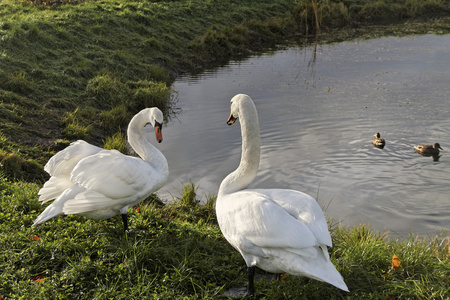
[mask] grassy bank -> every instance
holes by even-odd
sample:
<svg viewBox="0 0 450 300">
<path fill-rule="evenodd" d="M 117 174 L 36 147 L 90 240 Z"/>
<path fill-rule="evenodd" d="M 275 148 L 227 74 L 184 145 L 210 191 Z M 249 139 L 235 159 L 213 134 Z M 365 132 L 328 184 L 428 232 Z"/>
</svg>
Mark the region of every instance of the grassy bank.
<svg viewBox="0 0 450 300">
<path fill-rule="evenodd" d="M 0 238 L 0 295 L 5 299 L 226 299 L 223 294 L 229 287 L 246 286 L 246 269 L 242 257 L 224 240 L 216 221 L 213 205 L 214 198 L 209 199 L 205 205 L 198 205 L 193 184 L 186 185 L 176 202 L 166 205 L 161 204 L 155 196 L 139 206 L 129 210 L 132 233 L 124 235 L 120 218 L 104 221 L 92 221 L 82 217 L 70 216 L 56 218 L 38 227 L 31 227 L 32 221 L 43 209 L 37 200 L 38 185 L 23 182 L 13 183 L 1 178 L 0 183 L 0 195 L 1 199 L 0 216 L 1 229 Z M 351 292 L 343 292 L 325 283 L 289 275 L 282 282 L 258 280 L 256 284 L 257 294 L 255 299 L 448 299 L 450 295 L 450 240 L 442 237 L 421 241 L 412 237 L 404 241 L 390 241 L 385 234 L 376 234 L 364 226 L 347 229 L 331 224 L 334 246 L 331 250 L 331 259 L 344 278 Z M 396 268 L 391 267 L 394 253 L 400 260 L 400 266 Z"/>
<path fill-rule="evenodd" d="M 6 0 L 0 6 L 1 21 L 0 26 L 0 131 L 3 136 L 0 155 L 1 162 L 10 159 L 9 154 L 20 152 L 20 156 L 27 160 L 32 158 L 42 165 L 53 151 L 67 145 L 68 141 L 81 138 L 101 146 L 103 140 L 120 130 L 124 130 L 130 117 L 143 107 L 158 106 L 168 115 L 172 93 L 170 85 L 174 77 L 181 72 L 198 70 L 214 61 L 223 61 L 232 54 L 221 45 L 231 41 L 222 39 L 226 30 L 231 29 L 236 32 L 234 43 L 240 47 L 239 51 L 247 53 L 251 49 L 257 49 L 266 44 L 278 42 L 285 37 L 277 29 L 282 27 L 294 4 L 293 0 L 271 1 L 170 1 L 166 2 L 120 1 L 115 0 L 75 2 L 67 1 L 31 1 Z M 23 178 L 21 170 L 15 171 L 11 162 L 10 167 L 4 170 L 7 174 L 27 180 L 35 180 L 44 175 L 27 173 L 30 178 Z M 271 27 L 265 23 L 278 18 Z M 69 2 L 68 6 L 59 4 Z M 245 26 L 240 23 L 250 23 Z"/>
</svg>

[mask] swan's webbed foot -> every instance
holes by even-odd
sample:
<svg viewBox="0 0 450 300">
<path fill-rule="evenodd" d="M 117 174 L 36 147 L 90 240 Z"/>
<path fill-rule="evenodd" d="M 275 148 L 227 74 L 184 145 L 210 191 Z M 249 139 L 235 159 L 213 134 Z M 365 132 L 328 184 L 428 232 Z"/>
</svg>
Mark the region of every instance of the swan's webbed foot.
<svg viewBox="0 0 450 300">
<path fill-rule="evenodd" d="M 231 288 L 226 291 L 225 291 L 224 295 L 231 298 L 240 298 L 240 299 L 254 296 L 255 290 L 254 284 L 254 280 L 256 268 L 257 267 L 253 266 L 247 268 L 248 276 L 248 287 Z"/>
<path fill-rule="evenodd" d="M 237 299 L 241 299 L 247 297 L 247 288 L 245 287 L 238 287 L 236 288 L 231 288 L 225 291 L 224 294 L 226 296 L 230 298 Z"/>
</svg>

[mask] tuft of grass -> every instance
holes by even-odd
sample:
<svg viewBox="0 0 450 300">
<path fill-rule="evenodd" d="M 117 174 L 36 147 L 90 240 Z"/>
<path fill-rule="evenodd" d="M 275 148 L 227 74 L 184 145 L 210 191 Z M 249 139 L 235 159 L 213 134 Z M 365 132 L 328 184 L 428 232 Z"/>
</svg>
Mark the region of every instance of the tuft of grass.
<svg viewBox="0 0 450 300">
<path fill-rule="evenodd" d="M 7 152 L 1 149 L 0 150 L 0 170 L 4 175 L 10 179 L 15 180 L 33 181 L 38 182 L 43 182 L 47 177 L 47 173 L 43 169 L 42 165 L 33 160 L 29 159 L 25 159 L 20 155 L 16 153 L 12 152 Z"/>
<path fill-rule="evenodd" d="M 176 200 L 179 202 L 183 205 L 190 206 L 195 206 L 200 202 L 196 197 L 198 188 L 194 183 L 190 182 L 185 185 L 183 185 L 182 190 L 180 194 L 180 197 Z"/>
<path fill-rule="evenodd" d="M 5 87 L 10 91 L 14 93 L 16 93 L 20 95 L 25 95 L 31 92 L 36 88 L 34 83 L 29 77 L 26 72 L 15 72 L 10 74 L 9 74 L 8 78 L 5 83 Z"/>
<path fill-rule="evenodd" d="M 126 104 L 128 100 L 129 93 L 126 85 L 121 82 L 119 78 L 113 76 L 107 72 L 102 73 L 89 80 L 86 86 L 86 97 L 94 99 L 95 105 L 103 109 L 111 109 L 117 106 L 125 103 Z"/>
<path fill-rule="evenodd" d="M 160 107 L 162 111 L 167 113 L 171 98 L 172 92 L 171 88 L 167 87 L 166 83 L 162 82 L 157 82 L 145 80 L 141 80 L 136 82 L 128 82 L 128 86 L 132 95 L 132 103 L 130 103 L 130 109 L 134 111 L 138 111 L 143 109 L 147 107 Z"/>
<path fill-rule="evenodd" d="M 164 83 L 169 86 L 170 86 L 172 82 L 172 78 L 171 78 L 169 73 L 163 68 L 161 66 L 155 65 L 150 65 L 148 68 L 147 73 L 149 78 L 154 82 L 160 82 Z"/>
<path fill-rule="evenodd" d="M 115 149 L 119 151 L 124 154 L 128 154 L 127 139 L 126 135 L 120 131 L 116 133 L 111 137 L 108 137 L 104 143 L 104 147 L 102 148 L 110 150 L 111 149 Z"/>
<path fill-rule="evenodd" d="M 78 108 L 73 112 L 67 112 L 62 120 L 65 127 L 63 132 L 67 138 L 72 139 L 89 139 L 92 126 L 91 124 L 85 125 L 86 122 L 92 120 L 89 115 L 84 114 Z M 83 116 L 84 115 L 84 119 Z"/>
<path fill-rule="evenodd" d="M 129 114 L 128 110 L 126 106 L 122 104 L 117 106 L 110 110 L 106 111 L 100 111 L 99 118 L 101 123 L 101 127 L 105 130 L 106 133 L 110 134 L 115 132 L 120 131 L 120 128 L 127 128 L 129 120 Z"/>
</svg>

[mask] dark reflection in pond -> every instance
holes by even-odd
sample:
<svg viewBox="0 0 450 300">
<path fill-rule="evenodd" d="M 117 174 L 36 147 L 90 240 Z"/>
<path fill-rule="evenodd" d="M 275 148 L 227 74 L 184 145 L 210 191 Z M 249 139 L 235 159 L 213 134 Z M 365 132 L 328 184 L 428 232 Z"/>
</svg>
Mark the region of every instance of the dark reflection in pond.
<svg viewBox="0 0 450 300">
<path fill-rule="evenodd" d="M 205 200 L 206 195 L 215 194 L 222 179 L 238 166 L 241 150 L 240 128 L 230 128 L 225 123 L 229 113 L 229 100 L 237 93 L 248 93 L 255 101 L 260 118 L 262 151 L 259 174 L 249 188 L 288 188 L 300 190 L 316 197 L 328 216 L 346 225 L 369 224 L 379 231 L 389 230 L 405 236 L 411 232 L 423 235 L 434 235 L 443 229 L 450 230 L 450 205 L 449 196 L 450 178 L 449 157 L 443 150 L 439 159 L 424 157 L 415 153 L 414 144 L 439 142 L 445 150 L 450 142 L 450 84 L 450 35 L 429 35 L 403 37 L 388 37 L 370 40 L 355 40 L 335 44 L 286 49 L 230 64 L 197 77 L 182 77 L 173 86 L 179 93 L 179 107 L 183 111 L 164 130 L 164 143 L 158 146 L 167 157 L 170 169 L 169 183 L 159 192 L 167 201 L 178 195 L 181 186 L 190 180 L 199 186 L 198 193 Z M 372 143 L 374 132 L 380 132 L 387 143 L 383 149 L 375 148 Z"/>
</svg>

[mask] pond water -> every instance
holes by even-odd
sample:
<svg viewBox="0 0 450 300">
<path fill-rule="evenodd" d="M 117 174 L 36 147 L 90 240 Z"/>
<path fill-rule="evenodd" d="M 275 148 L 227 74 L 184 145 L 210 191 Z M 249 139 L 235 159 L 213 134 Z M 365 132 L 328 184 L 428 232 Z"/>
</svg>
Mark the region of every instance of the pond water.
<svg viewBox="0 0 450 300">
<path fill-rule="evenodd" d="M 333 44 L 293 47 L 235 62 L 195 77 L 182 77 L 175 82 L 174 89 L 179 92 L 177 105 L 181 112 L 163 130 L 164 142 L 158 146 L 168 159 L 170 171 L 169 183 L 158 192 L 162 198 L 169 201 L 178 196 L 182 186 L 190 181 L 198 185 L 198 194 L 204 201 L 207 195 L 216 194 L 222 179 L 239 165 L 241 151 L 240 123 L 230 127 L 225 124 L 229 114 L 229 101 L 235 94 L 246 93 L 252 97 L 257 107 L 260 121 L 262 151 L 259 172 L 249 188 L 286 188 L 299 190 L 314 196 L 324 209 L 327 216 L 346 226 L 366 224 L 381 232 L 386 230 L 405 237 L 412 233 L 422 236 L 432 236 L 450 228 L 450 50 L 450 35 L 426 35 L 418 36 L 386 37 L 369 40 L 355 40 Z M 415 152 L 413 145 L 421 143 L 431 144 L 438 141 L 443 149 L 439 158 L 424 157 Z M 372 144 L 373 136 L 378 131 L 386 141 L 385 149 L 375 148 Z"/>
</svg>

